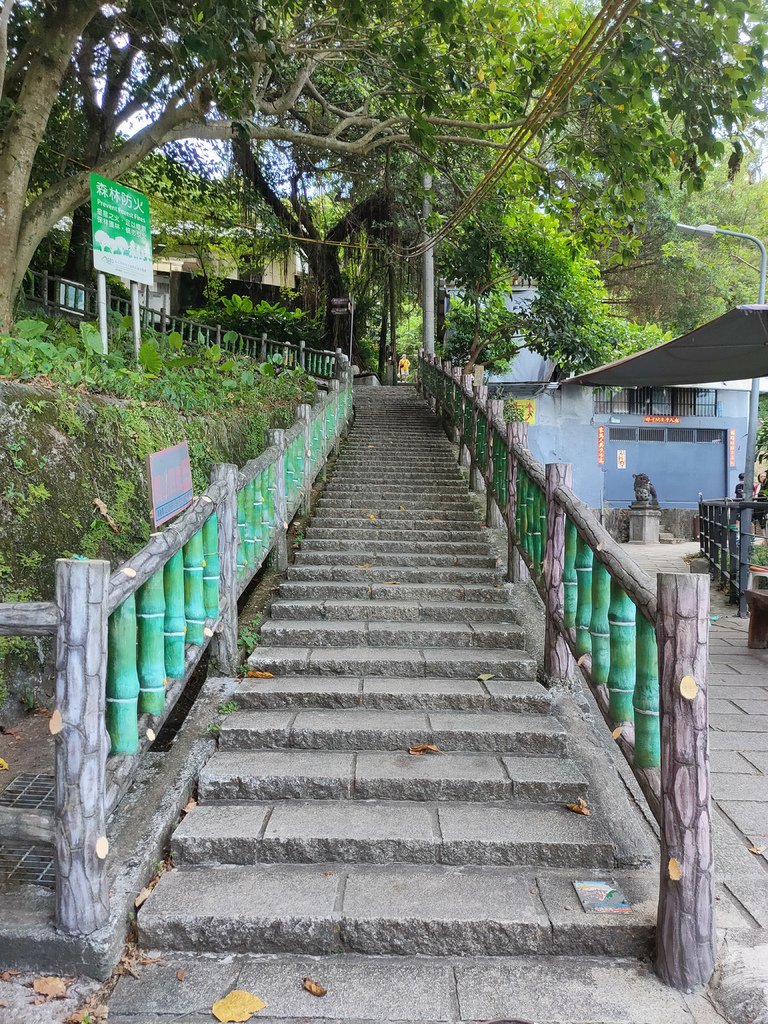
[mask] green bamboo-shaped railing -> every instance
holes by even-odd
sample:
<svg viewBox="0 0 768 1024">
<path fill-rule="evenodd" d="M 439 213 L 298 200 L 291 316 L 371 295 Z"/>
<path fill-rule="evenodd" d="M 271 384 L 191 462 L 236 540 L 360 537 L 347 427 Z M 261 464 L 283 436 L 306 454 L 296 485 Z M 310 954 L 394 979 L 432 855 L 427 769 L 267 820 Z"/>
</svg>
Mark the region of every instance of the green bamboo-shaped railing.
<svg viewBox="0 0 768 1024">
<path fill-rule="evenodd" d="M 604 685 L 608 683 L 611 660 L 611 647 L 609 629 L 609 611 L 611 599 L 611 578 L 607 569 L 598 560 L 593 560 L 591 577 L 592 581 L 590 626 L 591 666 L 590 672 L 595 685 Z"/>
<path fill-rule="evenodd" d="M 635 680 L 636 634 L 636 611 L 635 606 L 618 583 L 612 579 L 610 590 L 609 628 L 610 632 L 610 669 L 608 681 L 609 712 L 615 726 L 634 721 L 633 704 Z"/>
<path fill-rule="evenodd" d="M 113 755 L 131 755 L 138 750 L 138 729 L 137 716 L 140 685 L 137 668 L 137 636 L 136 597 L 132 594 L 109 616 L 108 635 L 105 722 Z"/>
<path fill-rule="evenodd" d="M 217 514 L 213 513 L 205 522 L 202 529 L 204 558 L 203 587 L 203 597 L 206 617 L 215 621 L 219 618 L 220 602 L 220 581 L 218 543 L 218 523 Z"/>
<path fill-rule="evenodd" d="M 634 762 L 638 768 L 657 768 L 661 765 L 659 706 L 658 651 L 655 629 L 643 615 L 636 614 L 636 677 L 633 701 L 635 731 Z"/>
<path fill-rule="evenodd" d="M 254 481 L 249 481 L 242 489 L 243 500 L 244 526 L 243 542 L 245 569 L 249 574 L 252 570 L 254 565 L 255 535 Z"/>
<path fill-rule="evenodd" d="M 138 704 L 138 713 L 161 714 L 164 708 L 166 679 L 164 627 L 165 613 L 165 602 L 162 571 L 158 571 L 136 591 L 137 638 L 138 644 L 138 674 L 140 686 Z"/>
<path fill-rule="evenodd" d="M 246 551 L 245 547 L 246 529 L 246 516 L 245 493 L 244 488 L 240 488 L 237 494 L 237 522 L 239 538 L 237 550 L 237 573 L 238 579 L 243 580 L 246 569 Z"/>
<path fill-rule="evenodd" d="M 202 646 L 204 642 L 205 612 L 203 593 L 203 550 L 202 529 L 192 536 L 183 548 L 184 598 L 184 611 L 186 627 L 186 643 Z"/>
<path fill-rule="evenodd" d="M 590 628 L 592 608 L 592 577 L 593 553 L 587 542 L 578 536 L 576 545 L 575 568 L 577 580 L 577 603 L 575 621 L 576 634 L 575 639 L 575 648 L 577 657 L 591 656 L 592 650 Z"/>
<path fill-rule="evenodd" d="M 575 566 L 577 547 L 577 533 L 575 525 L 570 518 L 566 518 L 565 529 L 564 563 L 563 576 L 563 617 L 565 629 L 574 629 L 576 624 L 576 614 L 578 599 L 578 587 Z"/>
<path fill-rule="evenodd" d="M 184 585 L 183 556 L 180 550 L 170 557 L 163 570 L 163 578 L 165 605 L 164 632 L 165 663 L 167 678 L 182 678 L 185 670 L 185 649 L 186 623 L 184 613 Z"/>
</svg>

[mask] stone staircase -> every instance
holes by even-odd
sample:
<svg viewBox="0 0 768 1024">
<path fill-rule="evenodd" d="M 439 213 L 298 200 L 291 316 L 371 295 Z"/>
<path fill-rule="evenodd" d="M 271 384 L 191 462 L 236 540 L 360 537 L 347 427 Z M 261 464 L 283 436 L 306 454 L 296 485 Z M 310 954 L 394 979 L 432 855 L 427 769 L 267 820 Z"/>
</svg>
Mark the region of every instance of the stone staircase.
<svg viewBox="0 0 768 1024">
<path fill-rule="evenodd" d="M 373 389 L 355 396 L 356 421 L 285 581 L 280 586 L 248 666 L 273 677 L 243 679 L 235 695 L 239 709 L 222 720 L 219 747 L 199 778 L 199 805 L 186 816 L 172 837 L 173 870 L 164 875 L 139 914 L 140 940 L 146 948 L 212 954 L 317 955 L 313 976 L 329 971 L 340 986 L 347 964 L 350 974 L 414 957 L 503 957 L 509 967 L 557 955 L 646 956 L 651 950 L 656 890 L 653 874 L 623 860 L 606 816 L 574 814 L 563 805 L 591 795 L 576 743 L 553 714 L 551 694 L 539 682 L 512 599 L 455 461 L 454 451 L 425 405 L 408 387 Z M 633 904 L 632 914 L 585 914 L 571 883 L 583 878 L 615 878 Z M 329 1013 L 309 996 L 304 1021 Z M 440 753 L 408 754 L 419 744 L 435 744 Z M 413 1020 L 464 1019 L 456 1007 L 448 1017 L 413 1016 Z"/>
</svg>

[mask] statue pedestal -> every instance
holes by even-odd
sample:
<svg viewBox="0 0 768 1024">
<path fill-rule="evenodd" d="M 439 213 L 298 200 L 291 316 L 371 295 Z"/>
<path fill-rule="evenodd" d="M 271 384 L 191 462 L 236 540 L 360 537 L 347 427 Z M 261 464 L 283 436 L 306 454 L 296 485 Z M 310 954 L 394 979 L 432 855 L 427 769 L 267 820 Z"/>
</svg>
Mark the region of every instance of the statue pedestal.
<svg viewBox="0 0 768 1024">
<path fill-rule="evenodd" d="M 629 543 L 644 544 L 659 544 L 660 522 L 661 510 L 646 503 L 637 502 L 630 505 L 629 539 Z"/>
</svg>

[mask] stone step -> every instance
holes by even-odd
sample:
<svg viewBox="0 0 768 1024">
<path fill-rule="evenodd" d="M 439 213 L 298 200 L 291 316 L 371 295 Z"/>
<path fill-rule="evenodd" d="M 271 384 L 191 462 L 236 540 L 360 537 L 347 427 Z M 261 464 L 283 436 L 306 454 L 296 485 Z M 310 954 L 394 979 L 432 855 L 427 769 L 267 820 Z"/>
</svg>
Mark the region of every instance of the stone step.
<svg viewBox="0 0 768 1024">
<path fill-rule="evenodd" d="M 417 520 L 420 527 L 439 529 L 447 528 L 464 530 L 469 529 L 482 529 L 478 513 L 474 510 L 470 512 L 448 510 L 435 512 L 429 517 L 415 516 L 413 511 L 398 508 L 380 511 L 376 513 L 365 513 L 348 509 L 346 511 L 330 510 L 323 514 L 316 513 L 313 517 L 312 523 L 327 529 L 344 528 L 357 528 L 362 525 L 372 528 L 386 528 L 397 529 L 400 525 L 411 530 Z M 370 519 L 371 514 L 375 514 L 375 520 Z"/>
<path fill-rule="evenodd" d="M 614 848 L 602 825 L 592 818 L 574 814 L 561 806 L 543 806 L 512 802 L 481 803 L 374 800 L 291 800 L 276 802 L 251 801 L 237 805 L 217 804 L 199 806 L 187 814 L 172 836 L 171 854 L 176 867 L 224 864 L 289 863 L 416 863 L 466 865 L 534 865 L 548 867 L 613 868 Z"/>
<path fill-rule="evenodd" d="M 311 566 L 351 566 L 369 569 L 375 566 L 395 566 L 399 568 L 414 567 L 425 567 L 448 568 L 456 566 L 463 568 L 496 568 L 497 559 L 487 554 L 444 554 L 416 552 L 407 548 L 403 551 L 387 551 L 375 553 L 359 545 L 356 551 L 319 551 L 303 548 L 296 552 L 294 565 Z"/>
<path fill-rule="evenodd" d="M 382 500 L 387 499 L 402 500 L 405 496 L 410 502 L 436 498 L 453 500 L 458 497 L 466 500 L 467 490 L 463 480 L 452 479 L 431 483 L 400 482 L 386 483 L 365 482 L 357 484 L 336 480 L 323 491 L 323 498 L 350 499 Z"/>
<path fill-rule="evenodd" d="M 409 540 L 404 538 L 397 538 L 390 540 L 371 539 L 367 537 L 349 538 L 338 537 L 334 539 L 307 537 L 301 544 L 301 552 L 327 552 L 333 556 L 338 553 L 363 553 L 373 555 L 393 553 L 398 554 L 443 554 L 458 557 L 466 555 L 482 555 L 488 557 L 489 546 L 478 531 L 472 535 L 473 540 L 452 541 L 447 539 L 440 541 Z"/>
<path fill-rule="evenodd" d="M 416 602 L 420 604 L 471 601 L 504 605 L 509 603 L 511 594 L 500 582 L 494 582 L 490 586 L 476 583 L 443 583 L 390 581 L 369 583 L 349 581 L 303 580 L 290 579 L 280 584 L 278 594 L 280 598 L 317 601 L 328 600 L 355 600 Z"/>
<path fill-rule="evenodd" d="M 293 620 L 266 620 L 260 630 L 263 646 L 293 647 L 305 645 L 309 647 L 330 647 L 429 648 L 450 647 L 466 649 L 523 649 L 525 641 L 525 631 L 516 625 L 501 623 L 433 622 L 369 621 L 363 619 L 342 621 Z"/>
<path fill-rule="evenodd" d="M 396 750 L 405 752 L 412 746 L 424 743 L 434 744 L 446 751 L 461 750 L 495 751 L 520 755 L 554 756 L 566 754 L 566 734 L 558 722 L 547 715 L 482 712 L 440 711 L 436 712 L 354 709 L 310 710 L 235 711 L 222 720 L 219 740 L 221 749 L 295 748 L 321 750 Z"/>
<path fill-rule="evenodd" d="M 240 708 L 251 710 L 314 708 L 378 708 L 392 710 L 440 710 L 521 712 L 547 714 L 551 707 L 551 694 L 539 682 L 522 680 L 490 680 L 443 678 L 438 677 L 419 679 L 416 684 L 411 678 L 306 676 L 294 677 L 244 678 L 234 695 Z"/>
<path fill-rule="evenodd" d="M 247 663 L 250 669 L 257 671 L 268 671 L 278 676 L 306 674 L 314 675 L 393 676 L 408 678 L 437 677 L 475 679 L 481 674 L 489 674 L 499 679 L 528 680 L 535 678 L 536 668 L 534 659 L 522 650 L 442 648 L 382 648 L 350 646 L 346 647 L 320 648 L 307 645 L 291 647 L 258 647 L 250 656 Z"/>
<path fill-rule="evenodd" d="M 495 754 L 484 752 L 448 752 L 438 755 L 412 756 L 404 752 L 370 751 L 349 751 L 285 750 L 225 750 L 216 752 L 201 771 L 198 797 L 204 802 L 222 801 L 304 799 L 374 799 L 424 801 L 489 801 L 510 800 L 565 804 L 589 796 L 589 785 L 578 764 L 569 759 Z"/>
<path fill-rule="evenodd" d="M 501 572 L 489 568 L 462 568 L 458 566 L 442 567 L 426 566 L 422 567 L 395 565 L 373 565 L 369 568 L 353 565 L 303 565 L 291 564 L 287 570 L 288 581 L 322 582 L 381 583 L 405 584 L 418 583 L 478 584 L 489 586 L 501 581 Z"/>
<path fill-rule="evenodd" d="M 412 622 L 461 622 L 484 623 L 492 622 L 516 624 L 519 619 L 513 607 L 472 601 L 459 601 L 446 603 L 369 600 L 286 600 L 278 598 L 270 605 L 270 618 L 275 621 L 292 620 L 314 620 L 337 621 L 358 620 Z"/>
<path fill-rule="evenodd" d="M 305 537 L 312 540 L 337 542 L 362 540 L 377 543 L 392 541 L 404 543 L 442 543 L 446 545 L 484 542 L 484 531 L 468 524 L 467 528 L 462 530 L 457 529 L 442 531 L 434 529 L 428 530 L 405 528 L 395 529 L 382 527 L 379 523 L 368 520 L 367 524 L 362 522 L 355 528 L 345 527 L 336 529 L 313 524 L 305 530 Z"/>
<path fill-rule="evenodd" d="M 422 1024 L 429 1022 L 477 1022 L 495 1018 L 545 1021 L 549 1024 L 687 1024 L 722 1021 L 702 996 L 688 996 L 663 985 L 649 963 L 633 959 L 540 955 L 481 957 L 372 956 L 349 953 L 315 957 L 287 954 L 200 956 L 193 952 L 177 952 L 171 959 L 155 950 L 137 978 L 123 973 L 109 1002 L 111 1024 L 201 1024 L 205 1018 L 189 1016 L 190 990 L 201 995 L 196 1004 L 209 1006 L 236 988 L 260 994 L 268 1008 L 252 1020 L 253 1024 L 329 1024 Z M 321 980 L 328 993 L 320 1000 L 303 989 L 301 979 L 307 976 Z M 143 1007 L 140 1019 L 135 1016 L 137 1007 Z M 180 971 L 186 984 L 178 982 Z"/>
<path fill-rule="evenodd" d="M 634 906 L 631 915 L 584 914 L 572 886 L 573 872 L 507 867 L 458 867 L 438 865 L 260 865 L 166 871 L 138 915 L 139 941 L 145 949 L 202 950 L 207 952 L 300 953 L 319 955 L 352 951 L 366 954 L 492 956 L 528 953 L 582 955 L 648 955 L 653 941 L 656 882 L 653 873 L 590 872 L 590 876 L 614 879 Z M 564 1003 L 570 999 L 567 985 L 561 994 Z"/>
</svg>

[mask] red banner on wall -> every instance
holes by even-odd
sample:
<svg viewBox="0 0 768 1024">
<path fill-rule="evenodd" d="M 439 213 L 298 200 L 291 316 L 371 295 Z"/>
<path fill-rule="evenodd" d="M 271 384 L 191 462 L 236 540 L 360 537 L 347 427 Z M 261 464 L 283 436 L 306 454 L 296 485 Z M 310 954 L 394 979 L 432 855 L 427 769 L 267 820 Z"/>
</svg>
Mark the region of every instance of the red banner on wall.
<svg viewBox="0 0 768 1024">
<path fill-rule="evenodd" d="M 605 462 L 605 426 L 598 426 L 597 445 L 597 460 L 599 465 L 603 465 Z"/>
<path fill-rule="evenodd" d="M 735 429 L 729 429 L 729 467 L 736 467 L 736 433 Z"/>
<path fill-rule="evenodd" d="M 668 415 L 650 415 L 644 417 L 644 423 L 663 423 L 680 424 L 680 417 Z"/>
</svg>

